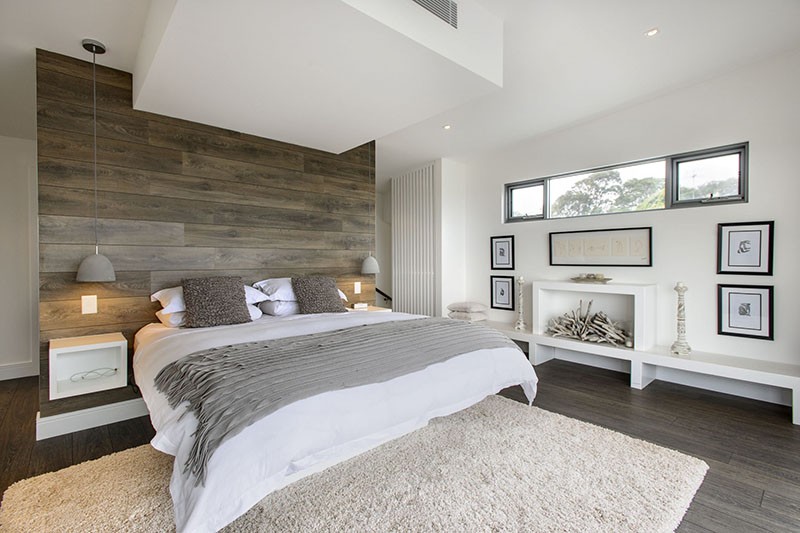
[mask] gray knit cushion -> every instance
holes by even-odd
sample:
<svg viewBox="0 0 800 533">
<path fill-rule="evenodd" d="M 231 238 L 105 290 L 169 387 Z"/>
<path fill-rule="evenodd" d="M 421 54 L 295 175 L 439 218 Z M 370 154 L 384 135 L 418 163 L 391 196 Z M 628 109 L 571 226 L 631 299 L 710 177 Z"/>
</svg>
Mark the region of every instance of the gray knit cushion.
<svg viewBox="0 0 800 533">
<path fill-rule="evenodd" d="M 231 276 L 182 279 L 183 292 L 186 308 L 186 327 L 195 328 L 244 323 L 252 321 L 247 308 L 244 287 L 241 277 Z"/>
<path fill-rule="evenodd" d="M 292 278 L 292 287 L 298 302 L 300 314 L 330 313 L 347 312 L 339 295 L 334 279 L 329 277 L 306 276 L 306 277 Z"/>
</svg>

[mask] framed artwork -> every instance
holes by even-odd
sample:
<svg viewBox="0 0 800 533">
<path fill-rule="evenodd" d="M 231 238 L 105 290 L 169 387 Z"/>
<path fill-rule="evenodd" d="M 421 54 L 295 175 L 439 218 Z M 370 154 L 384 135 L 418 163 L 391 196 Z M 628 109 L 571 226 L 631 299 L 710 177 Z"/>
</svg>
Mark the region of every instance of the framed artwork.
<svg viewBox="0 0 800 533">
<path fill-rule="evenodd" d="M 719 284 L 718 289 L 718 334 L 769 340 L 773 340 L 773 286 L 737 285 L 727 285 Z"/>
<path fill-rule="evenodd" d="M 514 236 L 496 236 L 490 238 L 491 250 L 491 270 L 514 270 Z"/>
<path fill-rule="evenodd" d="M 635 266 L 648 267 L 652 266 L 652 227 L 629 228 L 561 232 L 553 232 L 549 233 L 550 247 L 550 265 L 577 266 Z"/>
<path fill-rule="evenodd" d="M 511 310 L 515 310 L 514 303 L 514 277 L 510 276 L 491 276 L 491 307 L 495 309 Z"/>
<path fill-rule="evenodd" d="M 772 275 L 774 221 L 765 221 L 763 222 L 733 223 L 718 224 L 718 241 L 717 274 Z"/>
</svg>

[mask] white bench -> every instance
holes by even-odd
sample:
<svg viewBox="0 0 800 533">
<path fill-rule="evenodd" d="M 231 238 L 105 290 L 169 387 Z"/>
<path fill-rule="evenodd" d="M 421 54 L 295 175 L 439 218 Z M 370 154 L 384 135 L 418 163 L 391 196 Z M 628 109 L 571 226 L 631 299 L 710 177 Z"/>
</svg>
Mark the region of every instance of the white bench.
<svg viewBox="0 0 800 533">
<path fill-rule="evenodd" d="M 632 388 L 643 389 L 656 379 L 657 368 L 661 367 L 783 388 L 791 391 L 792 413 L 792 422 L 800 425 L 800 366 L 711 353 L 693 351 L 689 356 L 677 356 L 670 353 L 667 347 L 657 347 L 647 350 L 634 350 L 627 348 L 619 348 L 604 344 L 590 343 L 515 330 L 512 325 L 498 322 L 487 322 L 486 324 L 505 333 L 512 339 L 529 343 L 529 358 L 535 366 L 552 359 L 559 359 L 559 350 L 566 350 L 622 360 L 630 362 L 630 384 Z"/>
</svg>

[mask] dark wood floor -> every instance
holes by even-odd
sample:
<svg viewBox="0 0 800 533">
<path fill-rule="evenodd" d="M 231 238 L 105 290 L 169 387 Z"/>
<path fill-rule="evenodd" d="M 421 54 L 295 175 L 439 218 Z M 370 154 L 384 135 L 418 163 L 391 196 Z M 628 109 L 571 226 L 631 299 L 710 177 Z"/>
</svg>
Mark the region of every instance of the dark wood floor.
<svg viewBox="0 0 800 533">
<path fill-rule="evenodd" d="M 710 470 L 679 530 L 683 532 L 764 532 L 800 531 L 800 428 L 791 424 L 789 408 L 656 381 L 643 391 L 631 389 L 625 374 L 555 360 L 536 367 L 540 377 L 539 392 L 535 404 L 539 407 L 609 428 L 699 457 L 709 464 Z M 36 377 L 0 382 L 0 492 L 14 481 L 74 464 L 148 442 L 152 438 L 153 430 L 146 417 L 35 442 L 35 420 L 38 390 Z M 523 396 L 519 388 L 504 390 L 506 396 L 519 399 Z"/>
</svg>

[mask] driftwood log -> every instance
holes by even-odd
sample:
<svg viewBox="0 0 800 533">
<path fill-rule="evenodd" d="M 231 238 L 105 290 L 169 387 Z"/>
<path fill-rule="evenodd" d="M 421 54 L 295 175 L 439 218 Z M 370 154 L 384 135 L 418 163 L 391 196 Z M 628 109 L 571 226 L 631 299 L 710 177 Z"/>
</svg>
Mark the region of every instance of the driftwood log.
<svg viewBox="0 0 800 533">
<path fill-rule="evenodd" d="M 562 337 L 571 338 L 583 341 L 599 343 L 606 343 L 616 346 L 620 344 L 624 345 L 628 334 L 619 324 L 609 319 L 603 311 L 591 315 L 592 300 L 589 301 L 585 313 L 583 311 L 583 303 L 581 299 L 578 308 L 557 318 L 550 320 L 546 332 L 554 337 Z"/>
</svg>

